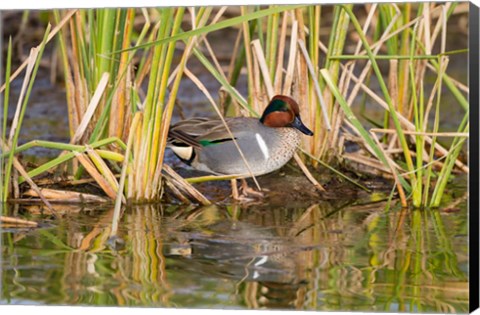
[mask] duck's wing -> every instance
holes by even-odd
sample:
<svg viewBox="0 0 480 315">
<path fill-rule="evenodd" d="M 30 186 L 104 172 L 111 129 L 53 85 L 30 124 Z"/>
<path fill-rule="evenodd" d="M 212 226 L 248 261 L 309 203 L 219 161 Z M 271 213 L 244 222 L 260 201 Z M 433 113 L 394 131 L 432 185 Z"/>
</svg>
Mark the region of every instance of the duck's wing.
<svg viewBox="0 0 480 315">
<path fill-rule="evenodd" d="M 200 136 L 205 132 L 208 123 L 208 119 L 204 118 L 193 118 L 181 121 L 180 121 L 170 127 L 168 135 L 168 144 L 175 146 L 190 146 L 200 148 L 201 146 L 197 139 Z"/>
<path fill-rule="evenodd" d="M 179 122 L 172 126 L 171 126 L 169 134 L 169 142 L 172 143 L 187 145 L 199 148 L 200 147 L 232 140 L 232 138 L 221 120 L 217 119 L 194 118 Z M 241 125 L 242 119 L 236 118 L 226 118 L 225 121 L 234 135 L 237 130 L 241 129 Z"/>
</svg>

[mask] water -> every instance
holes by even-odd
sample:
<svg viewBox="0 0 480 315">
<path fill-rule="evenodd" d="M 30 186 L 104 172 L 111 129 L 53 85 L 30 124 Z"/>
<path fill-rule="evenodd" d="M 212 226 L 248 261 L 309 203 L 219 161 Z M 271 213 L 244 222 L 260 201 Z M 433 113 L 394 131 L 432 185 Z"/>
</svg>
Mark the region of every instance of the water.
<svg viewBox="0 0 480 315">
<path fill-rule="evenodd" d="M 369 202 L 355 202 L 348 206 L 339 206 L 332 202 L 320 201 L 307 207 L 290 207 L 223 205 L 204 207 L 169 205 L 136 206 L 124 209 L 117 236 L 111 237 L 112 208 L 58 206 L 57 210 L 63 213 L 61 220 L 55 220 L 47 213 L 41 214 L 39 206 L 26 206 L 6 209 L 8 214 L 15 212 L 40 223 L 38 228 L 3 227 L 2 232 L 2 284 L 0 304 L 50 304 L 248 309 L 275 309 L 377 311 L 468 312 L 468 257 L 466 196 L 439 210 L 409 210 L 400 208 L 395 204 L 386 212 L 387 201 Z"/>
</svg>

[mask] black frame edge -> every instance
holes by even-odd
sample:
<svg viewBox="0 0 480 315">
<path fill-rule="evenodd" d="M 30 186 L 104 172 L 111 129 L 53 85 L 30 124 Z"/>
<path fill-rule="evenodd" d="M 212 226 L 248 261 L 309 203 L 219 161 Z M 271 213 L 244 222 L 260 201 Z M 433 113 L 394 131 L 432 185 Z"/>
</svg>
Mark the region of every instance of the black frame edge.
<svg viewBox="0 0 480 315">
<path fill-rule="evenodd" d="M 480 71 L 479 64 L 479 40 L 480 32 L 479 28 L 480 10 L 473 2 L 470 2 L 469 9 L 469 85 L 470 89 L 469 96 L 470 120 L 471 129 L 469 140 L 469 166 L 470 168 L 469 179 L 469 257 L 470 261 L 469 266 L 469 311 L 472 312 L 479 307 L 479 299 L 480 295 L 479 290 L 479 265 L 479 214 L 480 210 L 479 199 L 480 194 L 479 185 L 479 126 L 480 122 L 479 109 L 479 75 Z"/>
</svg>

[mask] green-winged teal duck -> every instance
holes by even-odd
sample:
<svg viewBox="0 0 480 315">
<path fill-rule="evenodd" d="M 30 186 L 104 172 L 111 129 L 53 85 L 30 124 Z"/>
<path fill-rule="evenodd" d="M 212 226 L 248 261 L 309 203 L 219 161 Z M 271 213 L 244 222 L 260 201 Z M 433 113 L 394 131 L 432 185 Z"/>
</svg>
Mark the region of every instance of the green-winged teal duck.
<svg viewBox="0 0 480 315">
<path fill-rule="evenodd" d="M 250 167 L 251 171 L 255 176 L 270 173 L 282 167 L 291 159 L 301 141 L 301 133 L 312 137 L 313 133 L 301 122 L 298 103 L 288 96 L 278 95 L 272 98 L 260 119 L 244 117 L 225 118 L 226 123 L 243 153 Z M 241 156 L 229 133 L 220 119 L 194 118 L 178 122 L 170 127 L 168 138 L 168 145 L 179 158 L 196 169 L 220 175 L 240 174 L 246 177 L 251 177 L 249 170 Z"/>
</svg>

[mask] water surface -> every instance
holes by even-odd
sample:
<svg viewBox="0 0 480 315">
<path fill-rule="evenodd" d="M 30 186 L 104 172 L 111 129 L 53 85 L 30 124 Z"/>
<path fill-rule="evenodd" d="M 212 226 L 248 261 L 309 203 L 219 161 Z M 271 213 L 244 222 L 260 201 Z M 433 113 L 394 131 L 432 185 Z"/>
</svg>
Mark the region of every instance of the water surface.
<svg viewBox="0 0 480 315">
<path fill-rule="evenodd" d="M 468 249 L 466 196 L 451 202 L 449 206 L 435 210 L 411 210 L 399 208 L 394 201 L 387 210 L 387 201 L 367 202 L 353 202 L 348 205 L 322 201 L 303 207 L 219 205 L 206 207 L 167 205 L 134 206 L 124 209 L 117 235 L 111 238 L 112 208 L 56 206 L 57 211 L 65 213 L 59 221 L 35 205 L 4 209 L 7 214 L 19 214 L 41 223 L 39 228 L 4 226 L 1 231 L 2 281 L 0 304 L 54 304 L 204 308 L 329 310 L 356 311 L 433 312 L 451 313 L 468 311 Z"/>
</svg>

